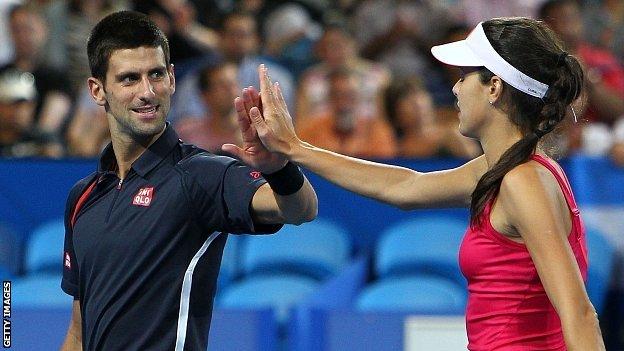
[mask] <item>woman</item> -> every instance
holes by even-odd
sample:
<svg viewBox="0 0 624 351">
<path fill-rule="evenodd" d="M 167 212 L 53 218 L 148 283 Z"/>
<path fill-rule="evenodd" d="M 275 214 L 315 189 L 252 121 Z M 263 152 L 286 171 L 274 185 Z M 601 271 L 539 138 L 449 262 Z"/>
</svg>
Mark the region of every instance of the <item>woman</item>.
<svg viewBox="0 0 624 351">
<path fill-rule="evenodd" d="M 491 19 L 479 24 L 465 40 L 435 47 L 431 51 L 442 62 L 460 67 L 464 75 L 453 87 L 459 111 L 459 130 L 463 135 L 478 139 L 485 154 L 455 169 L 427 173 L 350 158 L 320 149 L 300 140 L 293 131 L 292 122 L 277 84 L 271 84 L 265 68 L 260 68 L 263 111 L 259 110 L 259 98 L 253 89 L 244 90 L 243 98 L 235 100 L 241 129 L 255 128 L 259 138 L 268 149 L 287 156 L 290 160 L 353 192 L 405 209 L 445 206 L 471 206 L 471 221 L 460 249 L 460 266 L 468 281 L 469 297 L 466 314 L 469 350 L 605 350 L 596 314 L 588 298 L 583 282 L 587 273 L 587 259 L 584 232 L 578 209 L 561 168 L 543 152 L 538 142 L 564 118 L 572 102 L 579 97 L 584 75 L 577 59 L 567 54 L 551 31 L 540 22 L 524 18 Z M 237 149 L 232 145 L 224 145 L 223 149 L 239 156 L 254 151 Z"/>
</svg>

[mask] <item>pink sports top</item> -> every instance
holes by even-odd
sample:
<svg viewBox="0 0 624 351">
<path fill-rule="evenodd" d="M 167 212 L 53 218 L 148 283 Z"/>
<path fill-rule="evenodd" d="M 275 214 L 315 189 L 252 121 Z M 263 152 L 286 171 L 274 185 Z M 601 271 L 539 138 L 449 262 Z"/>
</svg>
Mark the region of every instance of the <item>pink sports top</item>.
<svg viewBox="0 0 624 351">
<path fill-rule="evenodd" d="M 462 271 L 468 282 L 469 294 L 466 313 L 467 334 L 469 342 L 468 349 L 472 351 L 493 350 L 518 351 L 543 350 L 566 350 L 559 317 L 546 294 L 530 255 L 525 245 L 514 241 L 497 232 L 492 226 L 490 220 L 490 213 L 493 200 L 484 207 L 482 224 L 467 230 L 459 251 L 459 263 Z M 564 173 L 550 161 L 539 155 L 532 155 L 531 159 L 540 163 L 552 173 L 561 187 L 572 216 L 572 226 L 568 240 L 585 281 L 587 274 L 587 259 L 584 227 L 568 181 Z"/>
</svg>

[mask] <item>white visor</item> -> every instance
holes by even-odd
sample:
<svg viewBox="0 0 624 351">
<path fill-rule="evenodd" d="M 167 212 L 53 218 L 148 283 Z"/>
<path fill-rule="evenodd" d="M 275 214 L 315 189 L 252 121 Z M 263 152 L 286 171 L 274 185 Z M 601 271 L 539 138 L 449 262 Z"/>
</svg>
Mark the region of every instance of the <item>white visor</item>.
<svg viewBox="0 0 624 351">
<path fill-rule="evenodd" d="M 477 67 L 484 66 L 507 83 L 519 90 L 527 94 L 540 98 L 544 97 L 549 87 L 548 85 L 538 81 L 521 72 L 506 61 L 494 50 L 486 36 L 482 26 L 482 22 L 480 22 L 465 40 L 458 41 L 442 45 L 432 47 L 431 51 L 434 57 L 445 64 L 463 67 Z"/>
</svg>

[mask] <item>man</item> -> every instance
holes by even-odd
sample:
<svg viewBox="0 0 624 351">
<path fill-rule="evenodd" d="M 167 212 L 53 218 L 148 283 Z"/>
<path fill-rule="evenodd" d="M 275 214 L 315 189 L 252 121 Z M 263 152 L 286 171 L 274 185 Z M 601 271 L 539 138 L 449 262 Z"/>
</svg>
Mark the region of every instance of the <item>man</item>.
<svg viewBox="0 0 624 351">
<path fill-rule="evenodd" d="M 317 117 L 304 119 L 297 124 L 297 130 L 303 139 L 309 142 L 332 151 L 352 156 L 367 158 L 390 158 L 396 156 L 397 150 L 396 142 L 390 126 L 384 118 L 378 116 L 370 117 L 362 114 L 359 93 L 361 78 L 356 71 L 343 67 L 329 72 L 328 76 L 329 90 L 329 100 L 327 112 Z"/>
<path fill-rule="evenodd" d="M 280 83 L 286 100 L 290 107 L 293 104 L 295 82 L 291 72 L 267 57 L 259 54 L 260 44 L 260 35 L 256 18 L 251 13 L 235 11 L 226 15 L 222 19 L 219 31 L 220 37 L 220 48 L 219 52 L 223 60 L 235 63 L 237 67 L 237 79 L 240 87 L 259 86 L 259 81 L 256 70 L 259 64 L 266 64 L 271 70 L 273 78 Z M 179 84 L 179 93 L 174 100 L 174 104 L 170 120 L 177 121 L 182 118 L 187 117 L 201 118 L 209 108 L 201 99 L 196 77 L 191 70 Z"/>
<path fill-rule="evenodd" d="M 49 156 L 61 157 L 64 153 L 63 130 L 71 109 L 72 101 L 72 93 L 66 73 L 46 65 L 43 61 L 44 50 L 43 49 L 49 35 L 48 25 L 43 17 L 31 7 L 24 5 L 17 5 L 9 11 L 9 22 L 11 37 L 14 48 L 14 59 L 0 69 L 13 68 L 32 73 L 37 94 L 33 120 L 32 130 L 48 140 Z"/>
<path fill-rule="evenodd" d="M 35 133 L 33 133 L 33 113 L 37 94 L 35 88 L 34 79 L 31 73 L 10 68 L 0 69 L 0 157 L 24 157 L 43 156 L 47 155 L 48 145 L 45 140 Z"/>
<path fill-rule="evenodd" d="M 355 40 L 343 22 L 331 22 L 325 25 L 323 34 L 316 45 L 316 52 L 320 62 L 302 73 L 297 93 L 296 118 L 297 123 L 328 113 L 330 106 L 330 74 L 334 71 L 345 68 L 353 72 L 358 78 L 359 82 L 357 102 L 358 114 L 364 117 L 373 118 L 383 114 L 383 106 L 381 98 L 381 94 L 389 84 L 391 76 L 385 66 L 360 57 Z"/>
<path fill-rule="evenodd" d="M 205 114 L 202 118 L 187 117 L 180 120 L 175 125 L 180 137 L 186 142 L 191 143 L 213 153 L 221 153 L 221 146 L 226 143 L 241 144 L 240 130 L 237 121 L 236 112 L 232 103 L 240 92 L 237 80 L 237 66 L 229 61 L 215 64 L 211 64 L 199 71 L 198 86 L 203 101 L 208 107 L 210 112 Z"/>
<path fill-rule="evenodd" d="M 302 223 L 316 217 L 317 201 L 313 188 L 294 165 L 263 147 L 253 128 L 244 128 L 243 148 L 231 150 L 257 170 L 251 169 L 228 157 L 213 155 L 179 140 L 176 133 L 165 121 L 175 87 L 173 67 L 170 63 L 167 39 L 157 26 L 141 13 L 123 11 L 107 16 L 93 29 L 88 42 L 88 57 L 92 76 L 88 80 L 90 94 L 97 104 L 105 107 L 112 141 L 101 154 L 98 171 L 78 182 L 70 192 L 66 209 L 66 230 L 62 289 L 74 297 L 73 313 L 63 350 L 206 350 L 217 273 L 227 232 L 273 233 L 281 227 L 280 223 Z"/>
<path fill-rule="evenodd" d="M 568 51 L 579 58 L 584 67 L 586 73 L 587 109 L 583 117 L 591 122 L 602 122 L 612 127 L 618 117 L 624 114 L 624 68 L 615 55 L 607 48 L 597 47 L 586 41 L 581 7 L 576 0 L 550 0 L 544 2 L 539 8 L 538 17 L 546 23 L 560 38 Z"/>
</svg>

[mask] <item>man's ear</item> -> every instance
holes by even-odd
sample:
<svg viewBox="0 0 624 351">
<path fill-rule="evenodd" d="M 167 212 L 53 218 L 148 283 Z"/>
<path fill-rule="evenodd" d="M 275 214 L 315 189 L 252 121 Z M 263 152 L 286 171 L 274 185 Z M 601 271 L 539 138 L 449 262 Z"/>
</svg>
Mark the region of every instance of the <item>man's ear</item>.
<svg viewBox="0 0 624 351">
<path fill-rule="evenodd" d="M 90 94 L 93 99 L 97 104 L 101 106 L 105 106 L 107 102 L 105 92 L 104 83 L 98 79 L 93 77 L 89 77 L 87 81 Z"/>
<path fill-rule="evenodd" d="M 169 76 L 170 80 L 170 86 L 172 90 L 172 94 L 175 93 L 175 78 L 174 65 L 172 64 L 170 64 L 167 71 L 168 71 Z"/>
</svg>

